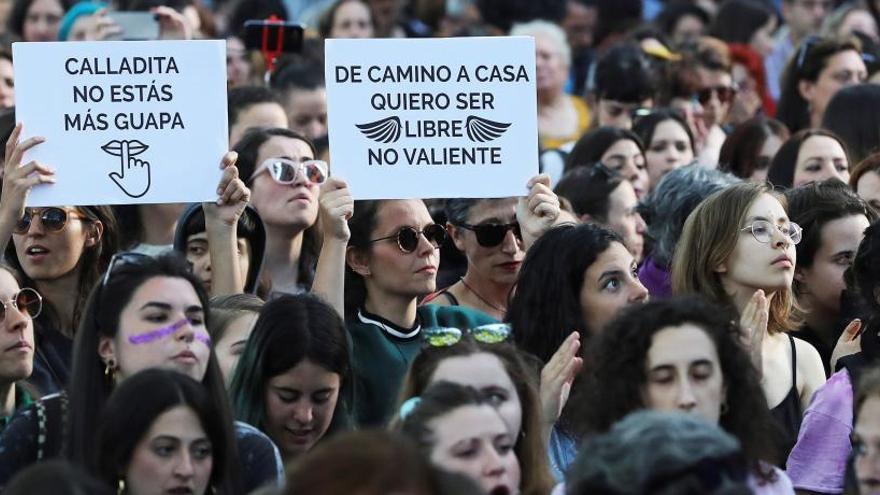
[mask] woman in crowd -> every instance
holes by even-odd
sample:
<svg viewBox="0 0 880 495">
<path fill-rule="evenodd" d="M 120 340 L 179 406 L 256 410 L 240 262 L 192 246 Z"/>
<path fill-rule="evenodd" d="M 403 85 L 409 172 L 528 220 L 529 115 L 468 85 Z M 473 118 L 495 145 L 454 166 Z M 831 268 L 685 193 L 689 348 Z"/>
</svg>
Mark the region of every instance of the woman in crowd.
<svg viewBox="0 0 880 495">
<path fill-rule="evenodd" d="M 662 109 L 654 112 L 636 121 L 633 130 L 641 139 L 645 146 L 645 162 L 651 189 L 657 186 L 664 175 L 670 171 L 693 162 L 695 155 L 694 140 L 689 127 L 682 117 L 674 111 Z"/>
<path fill-rule="evenodd" d="M 672 293 L 670 271 L 674 252 L 680 238 L 684 224 L 691 211 L 707 197 L 719 190 L 739 182 L 735 177 L 728 173 L 697 166 L 688 166 L 670 171 L 646 199 L 640 210 L 649 223 L 646 235 L 652 242 L 652 250 L 639 269 L 639 279 L 649 291 L 652 297 L 669 297 Z"/>
<path fill-rule="evenodd" d="M 265 303 L 242 353 L 230 387 L 230 396 L 237 418 L 258 428 L 269 436 L 279 448 L 286 463 L 312 448 L 326 436 L 349 426 L 349 414 L 350 394 L 344 393 L 351 388 L 350 361 L 344 325 L 340 317 L 333 308 L 316 297 L 308 295 L 284 295 Z"/>
<path fill-rule="evenodd" d="M 760 388 L 760 381 L 747 353 L 741 346 L 741 331 L 730 319 L 724 309 L 707 303 L 697 295 L 656 301 L 622 312 L 599 338 L 592 349 L 584 394 L 572 398 L 572 404 L 585 418 L 578 433 L 584 438 L 608 431 L 616 422 L 632 412 L 641 409 L 689 413 L 718 426 L 738 439 L 748 463 L 752 487 L 756 493 L 792 493 L 790 481 L 780 469 L 771 467 L 772 463 L 781 461 L 774 443 L 775 427 Z"/>
<path fill-rule="evenodd" d="M 111 488 L 117 488 L 119 492 L 134 495 L 144 495 L 157 492 L 202 494 L 217 493 L 234 493 L 229 474 L 235 469 L 235 440 L 228 425 L 223 422 L 225 405 L 218 402 L 224 398 L 212 396 L 204 386 L 190 377 L 172 370 L 149 369 L 136 374 L 121 384 L 112 394 L 102 412 L 96 437 L 96 449 L 88 465 L 93 474 Z"/>
<path fill-rule="evenodd" d="M 851 38 L 845 39 L 808 37 L 800 45 L 789 62 L 782 79 L 782 91 L 776 116 L 792 133 L 809 128 L 818 128 L 822 121 L 827 105 L 836 92 L 845 87 L 863 82 L 867 79 L 867 70 L 861 56 L 859 44 Z"/>
<path fill-rule="evenodd" d="M 517 198 L 497 199 L 451 199 L 446 201 L 445 210 L 447 221 L 446 228 L 455 247 L 464 254 L 467 260 L 467 271 L 459 281 L 435 294 L 427 297 L 422 303 L 442 305 L 462 305 L 485 313 L 499 321 L 503 319 L 507 309 L 507 303 L 524 256 L 523 241 L 516 215 Z"/>
<path fill-rule="evenodd" d="M 880 150 L 880 117 L 872 110 L 880 105 L 880 86 L 873 84 L 861 84 L 843 88 L 834 95 L 829 102 L 822 121 L 822 127 L 840 137 L 849 153 L 850 163 L 857 164 L 861 162 L 871 154 Z"/>
<path fill-rule="evenodd" d="M 616 232 L 623 240 L 624 244 L 636 260 L 640 263 L 643 258 L 645 223 L 638 210 L 638 199 L 631 184 L 599 162 L 590 167 L 577 167 L 568 172 L 557 185 L 554 190 L 559 196 L 568 200 L 576 216 L 582 221 L 595 223 Z"/>
<path fill-rule="evenodd" d="M 6 266 L 0 265 L 0 301 L 2 305 L 0 312 L 0 348 L 3 352 L 0 356 L 0 433 L 15 411 L 33 402 L 33 392 L 24 381 L 32 374 L 35 348 L 33 319 L 40 314 L 42 307 L 42 298 L 34 289 L 20 286 L 12 271 Z"/>
<path fill-rule="evenodd" d="M 58 41 L 58 34 L 61 21 L 66 12 L 73 4 L 73 0 L 15 0 L 8 18 L 8 29 L 10 33 L 23 41 L 33 42 L 44 41 Z"/>
<path fill-rule="evenodd" d="M 852 189 L 877 212 L 880 212 L 880 153 L 874 153 L 861 162 L 853 169 L 849 183 Z"/>
<path fill-rule="evenodd" d="M 89 292 L 107 266 L 110 258 L 117 249 L 117 227 L 112 211 L 106 206 L 64 206 L 41 208 L 24 208 L 32 186 L 55 182 L 54 172 L 48 167 L 34 162 L 23 164 L 24 153 L 45 140 L 39 136 L 20 141 L 22 125 L 18 124 L 7 142 L 2 197 L 0 201 L 0 238 L 7 242 L 3 246 L 7 262 L 23 276 L 22 283 L 40 292 L 44 299 L 44 306 L 35 326 L 36 345 L 34 371 L 30 381 L 42 395 L 57 392 L 69 382 L 74 331 L 80 324 L 83 307 Z"/>
<path fill-rule="evenodd" d="M 619 174 L 631 183 L 638 198 L 641 199 L 649 190 L 651 186 L 646 164 L 643 145 L 641 139 L 632 131 L 610 127 L 603 127 L 584 134 L 577 142 L 566 160 L 565 173 L 579 166 L 591 166 L 597 162 L 601 163 L 611 170 Z"/>
<path fill-rule="evenodd" d="M 227 386 L 231 383 L 237 364 L 244 350 L 260 311 L 265 303 L 261 298 L 251 294 L 232 294 L 232 295 L 213 297 L 210 303 L 211 320 L 209 330 L 214 342 L 214 350 L 218 360 L 218 364 L 226 382 Z"/>
<path fill-rule="evenodd" d="M 709 34 L 729 44 L 745 45 L 764 58 L 772 52 L 774 43 L 773 36 L 777 26 L 777 17 L 771 8 L 762 2 L 753 0 L 726 0 L 720 5 Z"/>
<path fill-rule="evenodd" d="M 863 375 L 860 381 L 855 401 L 854 415 L 855 419 L 852 438 L 854 461 L 854 473 L 858 494 L 863 495 L 875 493 L 880 485 L 880 463 L 876 457 L 880 454 L 877 450 L 880 443 L 880 368 L 875 367 Z"/>
<path fill-rule="evenodd" d="M 772 161 L 767 176 L 767 181 L 774 186 L 785 189 L 796 187 L 811 182 L 819 181 L 831 178 L 835 178 L 843 182 L 848 182 L 850 177 L 849 166 L 850 162 L 845 143 L 837 136 L 829 131 L 818 129 L 807 129 L 794 134 L 781 146 Z"/>
<path fill-rule="evenodd" d="M 457 329 L 435 329 L 427 332 L 426 345 L 413 361 L 402 384 L 399 402 L 401 406 L 412 398 L 422 396 L 426 390 L 434 384 L 443 381 L 471 387 L 496 408 L 509 427 L 515 441 L 514 450 L 522 468 L 522 494 L 547 494 L 552 487 L 553 481 L 548 467 L 546 442 L 551 428 L 558 414 L 558 401 L 552 411 L 542 410 L 542 398 L 554 395 L 550 393 L 539 395 L 537 365 L 510 343 L 505 341 L 509 336 L 509 326 L 494 324 L 464 332 Z M 561 373 L 573 377 L 577 369 L 570 368 Z M 543 392 L 554 389 L 554 384 L 548 383 Z"/>
<path fill-rule="evenodd" d="M 514 452 L 515 439 L 508 425 L 493 405 L 472 388 L 446 382 L 439 382 L 428 388 L 418 399 L 412 399 L 403 409 L 398 430 L 415 441 L 420 451 L 429 458 L 432 463 L 443 469 L 468 476 L 479 484 L 485 492 L 496 495 L 520 494 L 521 478 L 521 466 Z"/>
<path fill-rule="evenodd" d="M 672 287 L 675 294 L 701 294 L 710 300 L 739 313 L 747 333 L 746 342 L 754 364 L 761 374 L 764 394 L 774 416 L 785 431 L 783 446 L 786 452 L 797 438 L 803 412 L 809 404 L 813 394 L 824 382 L 824 370 L 819 355 L 811 345 L 788 334 L 792 327 L 793 296 L 791 289 L 796 263 L 796 244 L 801 241 L 802 229 L 789 220 L 784 198 L 773 194 L 767 186 L 743 183 L 718 192 L 703 201 L 688 217 L 672 265 Z"/>
<path fill-rule="evenodd" d="M 866 228 L 877 218 L 877 214 L 845 184 L 835 179 L 829 179 L 824 181 L 811 183 L 786 192 L 790 218 L 803 229 L 802 241 L 796 245 L 797 260 L 792 288 L 802 315 L 803 324 L 797 333 L 798 337 L 812 344 L 819 352 L 827 377 L 831 374 L 830 364 L 834 348 L 844 327 L 842 305 L 842 297 L 845 287 L 844 272 L 851 266 Z"/>
<path fill-rule="evenodd" d="M 375 31 L 375 23 L 371 6 L 363 0 L 337 0 L 326 10 L 319 22 L 319 32 L 322 38 L 373 38 Z"/>
<path fill-rule="evenodd" d="M 719 159 L 719 169 L 730 173 L 745 180 L 760 183 L 765 182 L 772 161 L 782 145 L 790 137 L 784 125 L 774 119 L 760 116 L 754 118 L 735 127 L 722 146 Z"/>
</svg>

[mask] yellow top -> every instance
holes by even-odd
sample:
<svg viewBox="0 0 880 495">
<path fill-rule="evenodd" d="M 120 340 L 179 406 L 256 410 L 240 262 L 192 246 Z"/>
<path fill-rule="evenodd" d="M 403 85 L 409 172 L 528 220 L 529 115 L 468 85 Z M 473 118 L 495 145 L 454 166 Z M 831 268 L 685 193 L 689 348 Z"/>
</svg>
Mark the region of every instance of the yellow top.
<svg viewBox="0 0 880 495">
<path fill-rule="evenodd" d="M 588 107 L 582 98 L 570 95 L 566 95 L 571 103 L 574 107 L 577 115 L 577 127 L 575 132 L 571 135 L 560 138 L 554 138 L 543 136 L 539 136 L 541 148 L 545 150 L 550 149 L 556 149 L 569 142 L 575 141 L 588 129 L 590 121 L 590 115 Z"/>
</svg>

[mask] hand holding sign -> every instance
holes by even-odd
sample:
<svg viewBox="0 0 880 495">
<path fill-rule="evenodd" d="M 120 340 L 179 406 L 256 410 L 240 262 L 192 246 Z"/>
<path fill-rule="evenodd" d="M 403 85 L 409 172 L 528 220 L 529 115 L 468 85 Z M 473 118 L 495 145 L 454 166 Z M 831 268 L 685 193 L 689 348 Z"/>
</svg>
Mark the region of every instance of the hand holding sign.
<svg viewBox="0 0 880 495">
<path fill-rule="evenodd" d="M 120 172 L 113 172 L 108 175 L 124 193 L 133 198 L 138 198 L 146 194 L 150 186 L 150 163 L 134 157 L 147 150 L 148 146 L 137 140 L 113 140 L 100 147 L 107 153 L 120 158 Z"/>
<path fill-rule="evenodd" d="M 519 199 L 516 214 L 523 236 L 524 244 L 526 249 L 545 232 L 554 226 L 560 213 L 560 204 L 558 196 L 550 189 L 550 179 L 548 175 L 542 174 L 531 178 L 528 183 L 529 195 Z"/>
</svg>

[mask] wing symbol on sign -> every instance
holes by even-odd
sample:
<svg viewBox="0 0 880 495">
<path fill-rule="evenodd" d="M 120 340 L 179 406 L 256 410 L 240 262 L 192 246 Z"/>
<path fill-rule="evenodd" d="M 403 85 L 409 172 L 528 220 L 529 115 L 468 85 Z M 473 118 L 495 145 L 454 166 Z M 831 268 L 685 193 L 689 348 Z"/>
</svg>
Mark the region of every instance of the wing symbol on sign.
<svg viewBox="0 0 880 495">
<path fill-rule="evenodd" d="M 356 124 L 356 127 L 368 138 L 378 142 L 387 144 L 395 142 L 400 138 L 401 132 L 401 124 L 400 120 L 397 116 L 387 117 L 387 118 L 364 124 Z"/>
<path fill-rule="evenodd" d="M 510 127 L 511 123 L 505 123 L 497 122 L 475 116 L 469 116 L 466 121 L 466 128 L 469 139 L 476 142 L 484 142 L 491 141 L 499 137 Z"/>
</svg>

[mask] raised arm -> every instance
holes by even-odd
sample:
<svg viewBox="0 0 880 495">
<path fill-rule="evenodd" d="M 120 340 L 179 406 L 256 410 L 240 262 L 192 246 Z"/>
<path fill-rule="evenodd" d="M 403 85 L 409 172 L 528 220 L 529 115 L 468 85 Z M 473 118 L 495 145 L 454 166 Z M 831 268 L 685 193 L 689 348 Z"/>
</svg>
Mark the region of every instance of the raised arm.
<svg viewBox="0 0 880 495">
<path fill-rule="evenodd" d="M 560 217 L 560 204 L 558 196 L 550 189 L 550 177 L 544 173 L 530 179 L 527 185 L 529 192 L 528 196 L 521 198 L 518 203 L 516 215 L 522 231 L 524 246 L 526 250 L 543 234 L 557 224 Z"/>
<path fill-rule="evenodd" d="M 344 290 L 345 258 L 347 246 L 350 236 L 350 231 L 347 223 L 353 214 L 354 202 L 347 185 L 343 180 L 331 177 L 321 187 L 320 200 L 320 219 L 323 232 L 323 243 L 319 256 L 312 288 L 312 292 L 321 297 L 338 311 L 340 317 L 344 318 Z"/>
<path fill-rule="evenodd" d="M 219 199 L 214 203 L 204 203 L 205 225 L 211 260 L 212 279 L 211 292 L 212 296 L 242 293 L 244 289 L 244 281 L 239 269 L 237 235 L 238 222 L 250 198 L 250 191 L 238 176 L 238 170 L 235 165 L 237 153 L 229 152 L 224 155 L 220 166 L 223 171 L 217 191 Z"/>
</svg>

